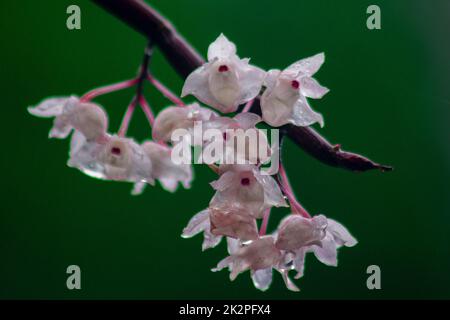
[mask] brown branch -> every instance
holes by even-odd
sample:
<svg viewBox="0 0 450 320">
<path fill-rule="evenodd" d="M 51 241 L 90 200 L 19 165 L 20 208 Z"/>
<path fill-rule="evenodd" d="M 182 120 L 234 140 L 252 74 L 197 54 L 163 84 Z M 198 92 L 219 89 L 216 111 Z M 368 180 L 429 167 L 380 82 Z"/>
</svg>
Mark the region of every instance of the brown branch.
<svg viewBox="0 0 450 320">
<path fill-rule="evenodd" d="M 187 77 L 191 72 L 204 63 L 204 60 L 186 40 L 184 40 L 167 19 L 163 17 L 151 7 L 142 0 L 91 0 L 148 38 L 151 38 L 154 44 L 157 45 L 166 58 L 173 67 L 183 78 Z M 287 125 L 282 128 L 286 131 L 286 135 L 300 147 L 309 154 L 324 163 L 329 165 L 346 169 L 353 171 L 366 171 L 372 169 L 378 169 L 384 171 L 392 170 L 391 167 L 378 164 L 360 155 L 348 152 L 342 151 L 339 145 L 333 145 L 312 128 L 308 127 L 298 127 L 291 125 Z M 259 100 L 253 106 L 251 111 L 260 114 Z"/>
</svg>

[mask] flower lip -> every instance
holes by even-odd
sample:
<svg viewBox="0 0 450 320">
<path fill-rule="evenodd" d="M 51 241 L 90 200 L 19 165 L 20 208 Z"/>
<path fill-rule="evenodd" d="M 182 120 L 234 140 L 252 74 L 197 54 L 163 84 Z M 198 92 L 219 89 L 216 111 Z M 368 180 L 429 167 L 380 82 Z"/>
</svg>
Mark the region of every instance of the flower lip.
<svg viewBox="0 0 450 320">
<path fill-rule="evenodd" d="M 111 149 L 111 153 L 114 155 L 118 156 L 121 155 L 121 149 L 118 147 L 112 147 Z"/>
<path fill-rule="evenodd" d="M 229 67 L 226 65 L 221 65 L 218 67 L 218 71 L 221 72 L 225 72 L 229 71 Z"/>
<path fill-rule="evenodd" d="M 296 80 L 292 80 L 291 83 L 292 88 L 297 89 L 299 89 L 300 85 L 299 81 Z"/>
</svg>

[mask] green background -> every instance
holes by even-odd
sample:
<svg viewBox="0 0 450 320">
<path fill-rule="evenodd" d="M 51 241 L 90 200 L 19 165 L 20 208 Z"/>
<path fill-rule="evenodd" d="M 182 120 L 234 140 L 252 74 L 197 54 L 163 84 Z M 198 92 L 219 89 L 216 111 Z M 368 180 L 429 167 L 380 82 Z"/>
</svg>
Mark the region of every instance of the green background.
<svg viewBox="0 0 450 320">
<path fill-rule="evenodd" d="M 324 115 L 327 126 L 319 131 L 334 143 L 341 143 L 344 149 L 365 154 L 376 161 L 396 166 L 392 173 L 369 172 L 358 174 L 326 166 L 307 155 L 290 142 L 286 144 L 284 155 L 289 176 L 300 200 L 312 213 L 322 213 L 344 223 L 359 241 L 357 247 L 340 249 L 338 269 L 322 265 L 313 257 L 308 257 L 305 277 L 296 282 L 303 291 L 295 293 L 287 291 L 278 273 L 269 291 L 262 293 L 253 287 L 248 272 L 233 282 L 228 281 L 228 272 L 213 273 L 208 270 L 225 256 L 226 245 L 201 253 L 201 236 L 186 240 L 180 237 L 181 231 L 192 215 L 206 207 L 213 193 L 208 184 L 215 177 L 207 168 L 196 166 L 193 188 L 170 194 L 157 187 L 147 189 L 141 197 L 131 197 L 129 184 L 98 181 L 67 167 L 68 141 L 46 139 L 52 121 L 29 116 L 25 108 L 51 95 L 82 94 L 92 88 L 132 77 L 138 68 L 146 41 L 137 33 L 89 1 L 23 1 L 0 1 L 1 47 L 0 53 L 2 157 L 0 235 L 0 298 L 128 298 L 147 299 L 254 298 L 258 299 L 363 298 L 450 298 L 450 187 L 449 107 L 450 44 L 448 40 L 450 1 L 433 1 L 233 0 L 167 0 L 149 1 L 173 22 L 185 37 L 204 55 L 209 44 L 222 32 L 236 43 L 241 57 L 252 57 L 253 63 L 265 68 L 282 68 L 301 58 L 324 51 L 327 58 L 316 79 L 332 90 L 324 99 L 311 102 L 315 109 Z M 116 130 L 133 91 L 127 90 L 97 99 L 108 110 L 112 130 Z M 183 82 L 157 51 L 151 65 L 154 74 L 179 93 Z M 79 4 L 82 12 L 82 30 L 70 32 L 66 27 L 66 9 L 69 4 Z M 382 30 L 369 31 L 366 27 L 366 8 L 374 2 L 382 8 Z M 82 272 L 82 291 L 66 290 L 66 267 L 72 264 L 80 265 Z M 381 266 L 382 290 L 369 291 L 366 286 L 366 267 L 373 264 Z M 137 112 L 131 124 L 130 134 L 141 140 L 150 134 L 143 113 Z M 169 103 L 147 86 L 146 95 L 158 111 Z M 269 227 L 273 229 L 285 212 L 274 211 Z"/>
</svg>

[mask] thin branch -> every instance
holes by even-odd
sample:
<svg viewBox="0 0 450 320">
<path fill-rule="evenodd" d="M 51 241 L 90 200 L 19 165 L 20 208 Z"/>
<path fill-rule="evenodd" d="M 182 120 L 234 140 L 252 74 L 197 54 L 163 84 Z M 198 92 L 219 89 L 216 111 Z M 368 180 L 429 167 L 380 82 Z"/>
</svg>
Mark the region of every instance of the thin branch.
<svg viewBox="0 0 450 320">
<path fill-rule="evenodd" d="M 148 38 L 151 38 L 165 56 L 168 61 L 179 74 L 181 77 L 185 78 L 194 70 L 205 62 L 204 60 L 196 51 L 175 29 L 169 21 L 162 16 L 142 0 L 91 0 L 108 11 L 133 28 Z M 353 171 L 365 171 L 373 169 L 378 169 L 382 171 L 387 171 L 392 170 L 392 167 L 378 164 L 360 155 L 348 152 L 342 151 L 339 145 L 333 145 L 312 128 L 308 127 L 298 127 L 291 125 L 283 126 L 287 136 L 306 152 L 327 165 L 338 167 Z M 260 114 L 259 99 L 256 99 L 250 111 L 255 113 Z"/>
</svg>

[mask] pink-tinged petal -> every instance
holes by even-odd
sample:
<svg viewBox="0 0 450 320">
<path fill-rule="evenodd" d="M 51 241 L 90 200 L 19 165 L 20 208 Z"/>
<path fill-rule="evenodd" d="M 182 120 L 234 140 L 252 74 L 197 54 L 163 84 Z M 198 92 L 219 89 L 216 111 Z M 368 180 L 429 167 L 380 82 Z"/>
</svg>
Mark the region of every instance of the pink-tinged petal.
<svg viewBox="0 0 450 320">
<path fill-rule="evenodd" d="M 272 276 L 273 278 L 272 271 L 272 267 L 269 267 L 269 268 L 257 270 L 251 272 L 251 276 L 254 286 L 258 289 L 262 291 L 266 291 L 270 286 L 272 282 Z"/>
<path fill-rule="evenodd" d="M 65 103 L 69 100 L 69 97 L 58 97 L 54 98 L 50 98 L 46 99 L 41 102 L 36 106 L 31 106 L 27 108 L 28 112 L 34 116 L 43 117 L 53 117 L 58 116 L 62 114 Z"/>
<path fill-rule="evenodd" d="M 239 126 L 241 128 L 245 130 L 252 128 L 254 128 L 258 123 L 262 121 L 262 118 L 258 115 L 257 115 L 253 113 L 248 112 L 244 113 L 240 113 L 238 114 L 233 118 L 235 121 Z"/>
<path fill-rule="evenodd" d="M 280 272 L 282 276 L 286 286 L 290 291 L 299 292 L 300 290 L 292 281 L 289 277 L 288 274 L 289 271 L 287 270 L 282 270 Z"/>
<path fill-rule="evenodd" d="M 230 255 L 232 255 L 238 252 L 238 251 L 241 246 L 241 244 L 239 240 L 234 238 L 227 237 L 226 239 L 227 241 L 227 250 Z"/>
<path fill-rule="evenodd" d="M 283 250 L 295 251 L 301 248 L 314 244 L 320 244 L 320 242 L 325 236 L 326 218 L 322 216 L 318 216 L 311 218 L 305 218 L 299 215 L 290 215 L 281 221 L 278 230 L 278 237 L 275 245 L 278 249 Z"/>
<path fill-rule="evenodd" d="M 235 258 L 232 256 L 228 256 L 220 261 L 215 268 L 211 269 L 212 272 L 215 272 L 220 271 L 227 267 L 230 268 L 230 266 Z"/>
<path fill-rule="evenodd" d="M 201 232 L 208 229 L 210 227 L 209 218 L 209 211 L 210 210 L 206 209 L 202 211 L 193 216 L 188 223 L 188 224 L 183 230 L 183 232 L 181 236 L 184 238 L 188 238 L 192 237 Z"/>
<path fill-rule="evenodd" d="M 263 269 L 277 265 L 280 261 L 282 257 L 281 251 L 276 248 L 274 244 L 274 238 L 271 236 L 264 236 L 254 241 L 247 246 L 241 248 L 236 255 L 238 257 L 243 260 L 247 262 L 250 269 L 255 270 Z"/>
<path fill-rule="evenodd" d="M 192 169 L 190 164 L 177 164 L 172 161 L 171 155 L 172 149 L 164 145 L 151 141 L 147 141 L 142 144 L 142 148 L 146 154 L 150 159 L 152 163 L 152 177 L 159 180 L 164 189 L 173 193 L 177 188 L 180 181 L 186 188 L 190 187 L 190 183 L 192 179 Z"/>
<path fill-rule="evenodd" d="M 240 68 L 238 69 L 238 73 L 240 92 L 240 96 L 237 104 L 243 104 L 253 99 L 260 93 L 261 89 L 265 76 L 265 71 L 261 69 L 248 64 L 241 60 L 240 64 Z"/>
<path fill-rule="evenodd" d="M 328 219 L 328 226 L 327 231 L 329 231 L 333 236 L 338 245 L 341 246 L 351 247 L 355 246 L 358 242 L 343 225 L 332 219 Z"/>
<path fill-rule="evenodd" d="M 133 188 L 130 194 L 134 196 L 139 195 L 143 193 L 145 188 L 148 185 L 144 182 L 138 182 L 133 185 Z"/>
<path fill-rule="evenodd" d="M 262 117 L 265 122 L 272 126 L 277 127 L 284 125 L 293 121 L 291 120 L 294 106 L 296 101 L 291 99 L 282 99 L 276 95 L 275 89 L 273 90 L 267 89 L 263 94 L 260 102 L 261 102 Z"/>
<path fill-rule="evenodd" d="M 157 141 L 171 141 L 171 137 L 174 130 L 179 129 L 185 129 L 189 131 L 193 128 L 196 121 L 207 121 L 216 114 L 211 109 L 200 107 L 197 103 L 193 103 L 184 107 L 168 107 L 160 112 L 155 119 L 152 131 L 153 139 Z"/>
<path fill-rule="evenodd" d="M 204 240 L 202 244 L 202 251 L 204 251 L 208 249 L 216 247 L 221 241 L 222 240 L 222 236 L 218 235 L 220 236 L 213 235 L 209 230 L 210 229 L 206 229 L 204 232 Z"/>
<path fill-rule="evenodd" d="M 337 266 L 337 251 L 336 244 L 332 235 L 328 232 L 327 232 L 326 236 L 321 241 L 321 246 L 314 245 L 312 246 L 312 250 L 319 261 L 329 266 Z"/>
<path fill-rule="evenodd" d="M 220 175 L 219 179 L 214 181 L 210 183 L 214 190 L 219 191 L 224 191 L 229 188 L 233 186 L 233 185 L 236 181 L 237 177 L 236 173 L 232 171 L 227 171 Z"/>
<path fill-rule="evenodd" d="M 329 89 L 320 85 L 314 78 L 308 77 L 302 77 L 300 81 L 300 90 L 303 95 L 311 98 L 318 99 L 322 98 L 325 94 L 329 92 Z"/>
<path fill-rule="evenodd" d="M 295 103 L 292 114 L 289 120 L 292 123 L 297 126 L 309 126 L 317 122 L 322 127 L 324 126 L 324 122 L 323 117 L 320 113 L 313 111 L 306 100 L 307 99 L 301 98 Z"/>
<path fill-rule="evenodd" d="M 215 59 L 216 58 L 228 58 L 232 56 L 236 55 L 236 48 L 235 44 L 229 41 L 227 37 L 222 34 L 220 34 L 218 38 L 213 42 L 209 45 L 207 56 L 209 61 L 211 61 Z"/>
<path fill-rule="evenodd" d="M 264 201 L 266 206 L 287 207 L 288 205 L 280 189 L 278 184 L 273 177 L 259 173 L 258 171 L 254 171 L 255 178 L 264 189 Z"/>
<path fill-rule="evenodd" d="M 258 231 L 256 221 L 246 210 L 236 206 L 232 205 L 219 208 L 215 207 L 209 207 L 210 216 L 211 234 L 219 236 L 221 235 L 239 239 L 243 241 L 254 240 L 258 238 Z"/>
<path fill-rule="evenodd" d="M 297 272 L 296 276 L 293 278 L 297 279 L 301 278 L 304 274 L 304 267 L 306 251 L 302 248 L 295 252 L 295 257 L 293 261 L 293 266 L 294 268 Z"/>
<path fill-rule="evenodd" d="M 103 108 L 97 104 L 91 103 L 80 103 L 77 101 L 69 101 L 64 108 L 64 115 L 72 126 L 83 134 L 87 140 L 95 140 L 105 135 L 108 127 L 108 118 Z"/>
<path fill-rule="evenodd" d="M 68 137 L 68 136 L 71 132 L 73 128 L 68 122 L 65 117 L 61 115 L 54 118 L 53 125 L 49 133 L 49 138 L 53 138 L 64 139 Z"/>
<path fill-rule="evenodd" d="M 298 61 L 289 66 L 286 70 L 290 72 L 297 73 L 301 73 L 310 76 L 314 75 L 320 68 L 323 63 L 324 63 L 325 57 L 324 53 L 320 53 L 315 55 Z"/>
<path fill-rule="evenodd" d="M 271 91 L 276 86 L 279 75 L 280 77 L 281 71 L 277 69 L 273 69 L 271 70 L 270 70 L 266 73 L 263 84 L 265 85 L 266 89 L 267 90 Z"/>
</svg>

